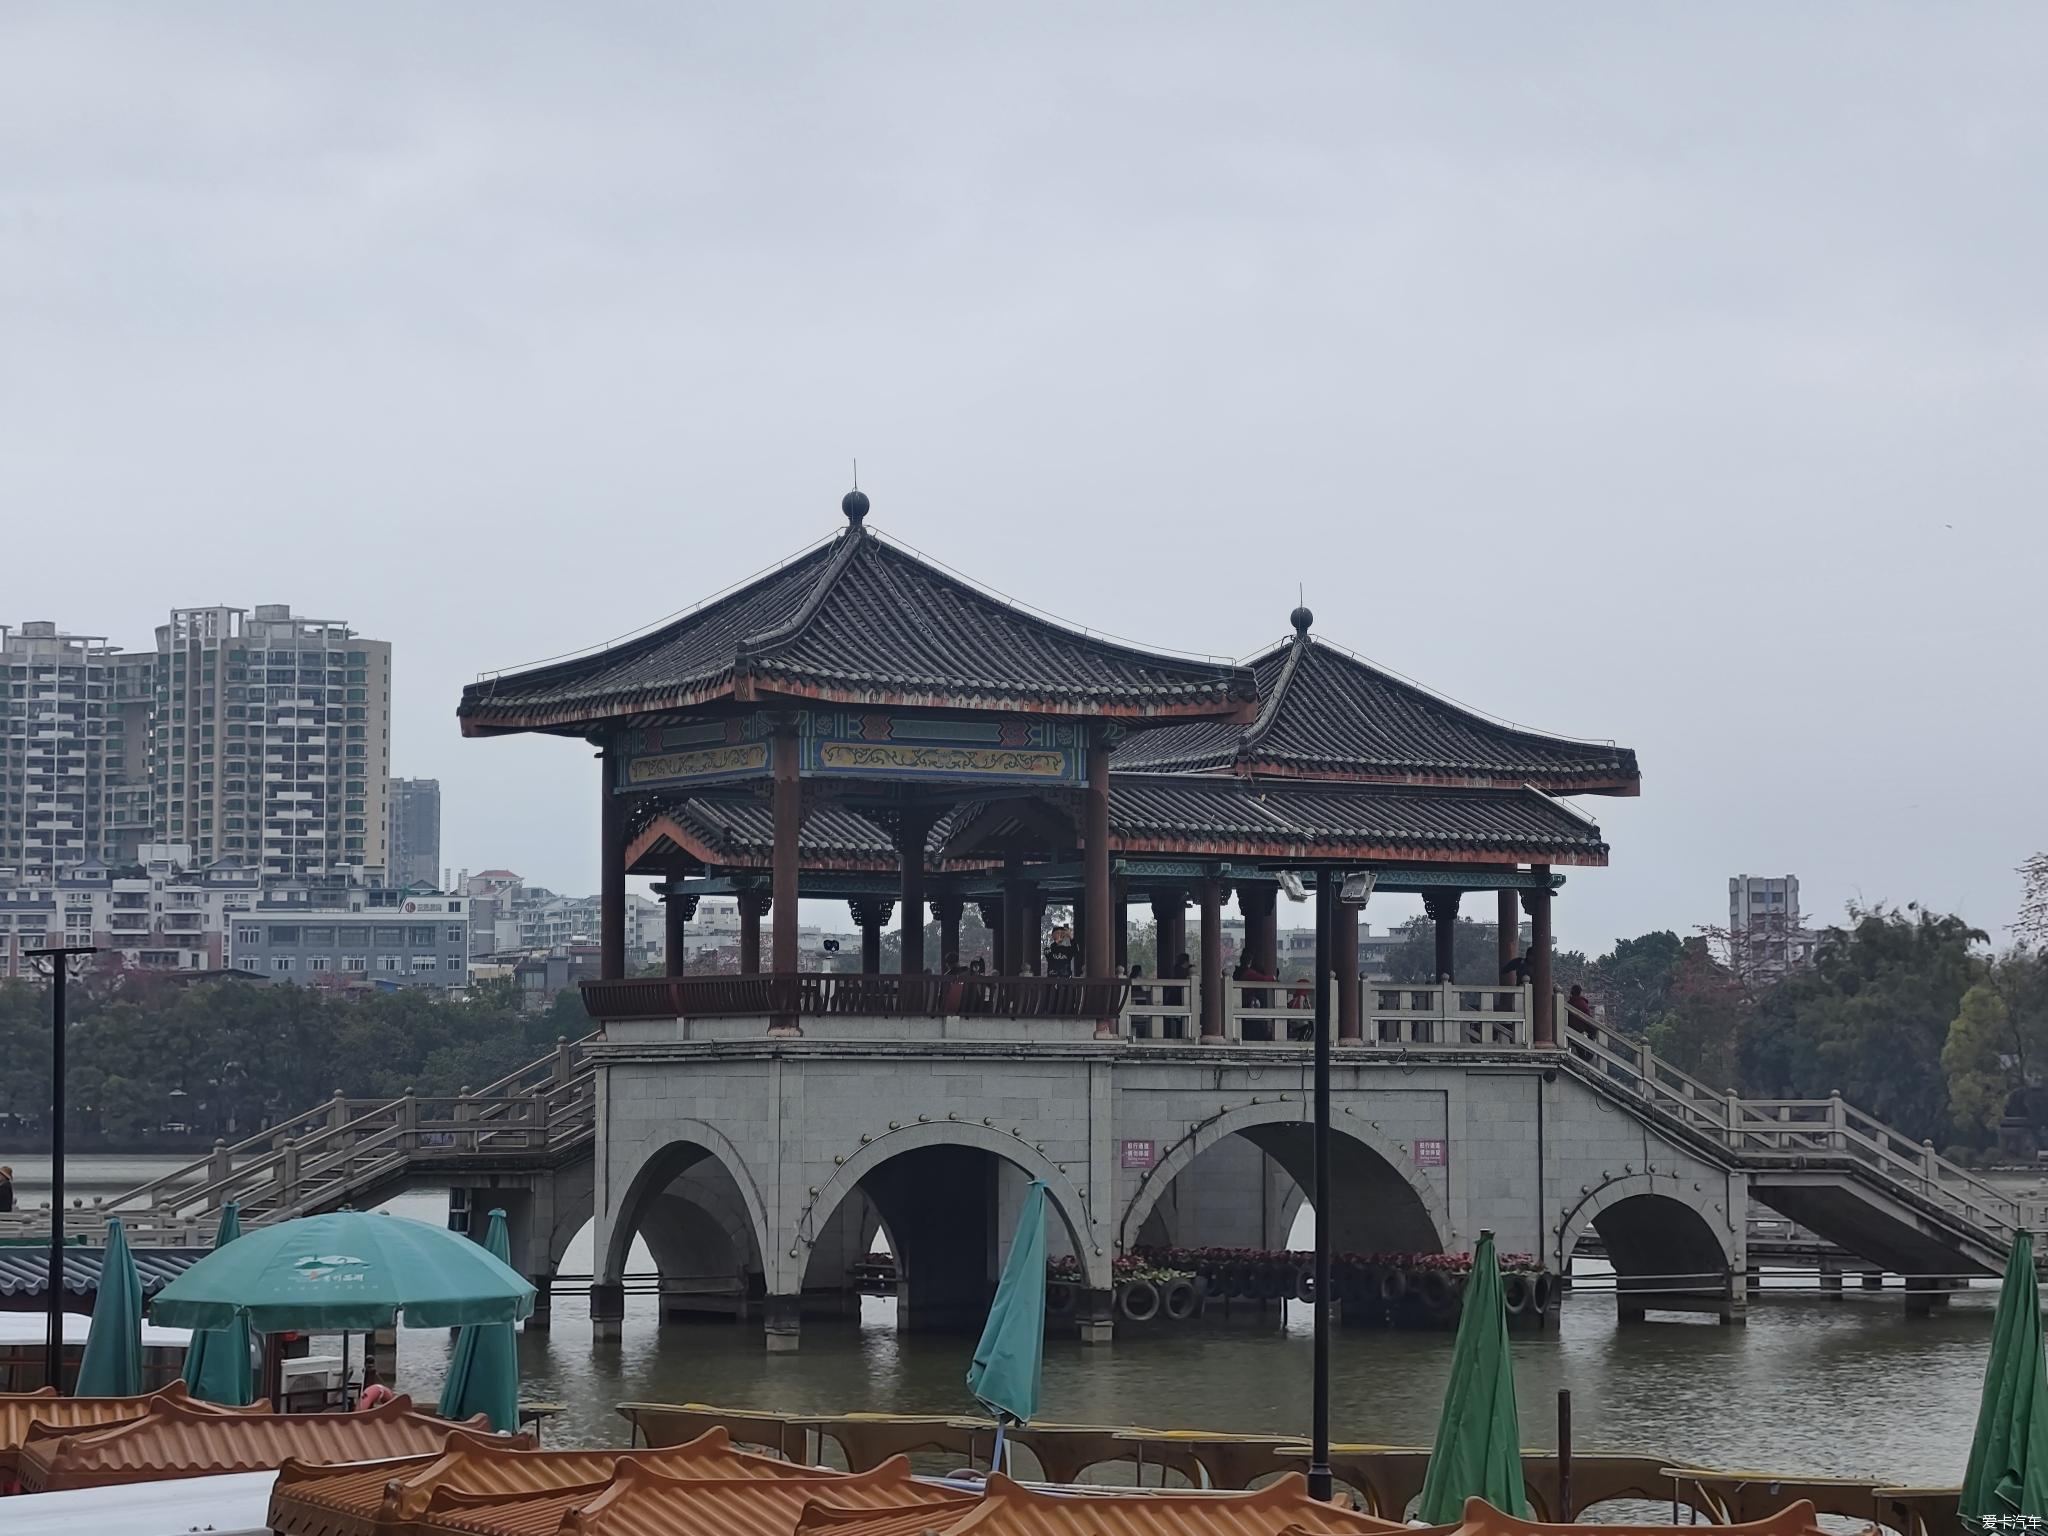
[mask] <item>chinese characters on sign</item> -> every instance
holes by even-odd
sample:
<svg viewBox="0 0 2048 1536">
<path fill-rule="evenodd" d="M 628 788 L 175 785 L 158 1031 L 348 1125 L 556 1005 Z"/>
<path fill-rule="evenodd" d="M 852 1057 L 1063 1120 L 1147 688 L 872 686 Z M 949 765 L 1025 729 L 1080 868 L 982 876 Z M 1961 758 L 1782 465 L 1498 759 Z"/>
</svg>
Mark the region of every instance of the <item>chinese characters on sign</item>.
<svg viewBox="0 0 2048 1536">
<path fill-rule="evenodd" d="M 1446 1167 L 1448 1162 L 1448 1145 L 1445 1139 L 1418 1139 L 1413 1145 L 1414 1161 L 1418 1167 Z"/>
<path fill-rule="evenodd" d="M 1126 1169 L 1151 1169 L 1156 1163 L 1156 1143 L 1150 1139 L 1138 1140 L 1125 1139 L 1121 1144 L 1121 1166 Z"/>
<path fill-rule="evenodd" d="M 2048 1526 L 2048 1519 L 2041 1515 L 2026 1515 L 2018 1514 L 2006 1515 L 1990 1514 L 1975 1520 L 1965 1519 L 1963 1523 L 1967 1526 L 1980 1527 L 1987 1531 L 2041 1531 Z"/>
</svg>

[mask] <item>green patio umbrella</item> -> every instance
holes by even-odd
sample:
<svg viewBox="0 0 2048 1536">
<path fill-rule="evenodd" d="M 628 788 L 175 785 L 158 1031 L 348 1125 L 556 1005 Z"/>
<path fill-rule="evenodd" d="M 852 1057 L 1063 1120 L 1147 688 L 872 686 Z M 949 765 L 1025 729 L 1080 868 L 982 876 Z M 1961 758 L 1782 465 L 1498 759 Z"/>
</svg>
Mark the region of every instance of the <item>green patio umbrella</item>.
<svg viewBox="0 0 2048 1536">
<path fill-rule="evenodd" d="M 514 1326 L 509 1322 L 467 1325 L 459 1335 L 437 1408 L 443 1418 L 466 1420 L 481 1412 L 487 1415 L 492 1428 L 509 1434 L 518 1430 L 518 1366 Z M 491 1210 L 484 1247 L 492 1255 L 509 1267 L 510 1247 L 506 1215 L 502 1209 Z"/>
<path fill-rule="evenodd" d="M 75 1388 L 76 1395 L 84 1397 L 119 1397 L 139 1395 L 143 1390 L 141 1346 L 142 1300 L 141 1282 L 120 1221 L 110 1217 L 87 1342 Z"/>
<path fill-rule="evenodd" d="M 222 1405 L 243 1407 L 254 1400 L 251 1360 L 251 1334 L 247 1316 L 239 1316 L 224 1328 L 194 1330 L 184 1364 L 183 1376 L 191 1397 Z M 224 1204 L 213 1248 L 218 1251 L 241 1236 L 237 1203 Z"/>
<path fill-rule="evenodd" d="M 1466 1498 L 1476 1495 L 1510 1516 L 1528 1518 L 1504 1296 L 1492 1232 L 1483 1230 L 1474 1253 L 1455 1342 L 1446 1398 L 1417 1513 L 1422 1522 L 1440 1526 L 1459 1522 Z"/>
<path fill-rule="evenodd" d="M 439 1226 L 381 1213 L 344 1210 L 260 1227 L 198 1261 L 157 1295 L 150 1311 L 156 1322 L 168 1326 L 223 1328 L 242 1315 L 258 1334 L 292 1331 L 359 1332 L 395 1326 L 456 1327 L 471 1323 L 517 1321 L 532 1313 L 536 1291 L 523 1277 L 467 1237 Z"/>
<path fill-rule="evenodd" d="M 1047 1294 L 1046 1225 L 1047 1186 L 1043 1180 L 1034 1180 L 1027 1190 L 1013 1242 L 966 1379 L 971 1392 L 998 1420 L 998 1437 L 990 1466 L 1000 1467 L 1003 1428 L 1029 1422 L 1037 1412 L 1040 1394 Z"/>
<path fill-rule="evenodd" d="M 2043 1337 L 2031 1234 L 2021 1229 L 2015 1235 L 2000 1293 L 1974 1439 L 1959 1499 L 1959 1516 L 1974 1529 L 1985 1529 L 1986 1517 L 2048 1516 L 2048 1373 L 2044 1373 Z"/>
</svg>

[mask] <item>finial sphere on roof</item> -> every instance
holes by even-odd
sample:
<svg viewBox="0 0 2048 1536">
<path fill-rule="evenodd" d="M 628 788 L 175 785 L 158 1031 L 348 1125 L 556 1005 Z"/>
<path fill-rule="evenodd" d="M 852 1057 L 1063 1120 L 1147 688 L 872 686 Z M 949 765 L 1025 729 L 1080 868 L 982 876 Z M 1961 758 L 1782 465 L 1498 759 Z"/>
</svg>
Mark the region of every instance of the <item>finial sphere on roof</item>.
<svg viewBox="0 0 2048 1536">
<path fill-rule="evenodd" d="M 868 513 L 870 504 L 867 495 L 855 488 L 842 499 L 842 510 L 850 521 L 857 524 L 861 522 Z"/>
<path fill-rule="evenodd" d="M 1297 606 L 1290 615 L 1290 622 L 1298 635 L 1306 635 L 1313 622 L 1313 612 L 1305 606 Z"/>
</svg>

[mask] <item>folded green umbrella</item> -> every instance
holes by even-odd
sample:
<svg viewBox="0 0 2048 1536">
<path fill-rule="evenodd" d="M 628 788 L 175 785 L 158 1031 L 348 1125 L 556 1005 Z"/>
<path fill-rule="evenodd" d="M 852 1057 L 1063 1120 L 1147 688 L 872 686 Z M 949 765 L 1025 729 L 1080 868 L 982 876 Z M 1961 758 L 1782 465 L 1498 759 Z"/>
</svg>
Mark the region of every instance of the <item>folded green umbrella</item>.
<svg viewBox="0 0 2048 1536">
<path fill-rule="evenodd" d="M 1476 1496 L 1509 1515 L 1528 1518 L 1504 1295 L 1492 1232 L 1482 1232 L 1474 1254 L 1454 1346 L 1447 1394 L 1416 1517 L 1428 1525 L 1458 1524 L 1466 1498 Z"/>
<path fill-rule="evenodd" d="M 511 1322 L 465 1325 L 458 1338 L 437 1408 L 442 1417 L 464 1421 L 479 1413 L 486 1414 L 493 1429 L 510 1434 L 518 1430 L 518 1364 L 514 1326 Z M 506 1214 L 502 1209 L 491 1210 L 484 1249 L 509 1266 L 510 1248 Z"/>
<path fill-rule="evenodd" d="M 120 1221 L 110 1217 L 90 1328 L 75 1390 L 80 1397 L 122 1397 L 139 1395 L 143 1390 L 141 1343 L 142 1303 L 141 1282 Z"/>
<path fill-rule="evenodd" d="M 254 1401 L 250 1327 L 246 1315 L 240 1315 L 224 1328 L 194 1330 L 182 1373 L 191 1397 L 226 1406 L 242 1406 Z M 214 1245 L 216 1252 L 240 1237 L 238 1205 L 231 1201 L 223 1207 Z"/>
<path fill-rule="evenodd" d="M 1972 1529 L 1986 1529 L 1986 1519 L 2048 1515 L 2048 1374 L 2044 1374 L 2044 1345 L 2031 1233 L 2021 1230 L 2015 1234 L 1997 1308 L 1974 1438 L 1958 1504 L 1960 1518 Z"/>
<path fill-rule="evenodd" d="M 1046 1227 L 1047 1185 L 1035 1179 L 1027 1190 L 1015 1236 L 966 1380 L 971 1392 L 1002 1424 L 1028 1423 L 1037 1412 L 1040 1393 L 1047 1296 Z"/>
<path fill-rule="evenodd" d="M 200 1260 L 157 1295 L 150 1310 L 155 1321 L 166 1326 L 224 1328 L 243 1315 L 256 1333 L 369 1331 L 403 1324 L 413 1327 L 457 1327 L 471 1323 L 516 1321 L 532 1314 L 534 1286 L 482 1246 L 444 1227 L 381 1213 L 345 1210 L 259 1227 Z"/>
</svg>

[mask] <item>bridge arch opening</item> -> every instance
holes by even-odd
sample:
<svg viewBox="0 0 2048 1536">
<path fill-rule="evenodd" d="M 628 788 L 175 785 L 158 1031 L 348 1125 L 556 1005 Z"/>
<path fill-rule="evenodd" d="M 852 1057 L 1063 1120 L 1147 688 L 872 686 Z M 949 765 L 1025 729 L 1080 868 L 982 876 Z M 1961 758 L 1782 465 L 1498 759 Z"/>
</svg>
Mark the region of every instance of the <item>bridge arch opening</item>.
<svg viewBox="0 0 2048 1536">
<path fill-rule="evenodd" d="M 679 1140 L 662 1147 L 643 1162 L 630 1180 L 610 1229 L 597 1273 L 599 1281 L 617 1285 L 624 1280 L 635 1238 L 644 1243 L 660 1280 L 661 1314 L 664 1320 L 744 1317 L 755 1311 L 766 1287 L 766 1233 L 758 1205 L 718 1151 L 702 1141 Z"/>
<path fill-rule="evenodd" d="M 1590 1232 L 1614 1273 L 1618 1312 L 1622 1321 L 1639 1321 L 1649 1311 L 1710 1313 L 1730 1322 L 1741 1318 L 1744 1300 L 1736 1254 L 1708 1210 L 1640 1174 L 1597 1192 L 1569 1221 L 1561 1240 L 1561 1258 L 1568 1263 Z"/>
<path fill-rule="evenodd" d="M 879 1142 L 842 1167 L 797 1226 L 798 1257 L 789 1274 L 806 1315 L 845 1313 L 855 1310 L 853 1265 L 869 1257 L 879 1234 L 894 1262 L 897 1327 L 905 1331 L 972 1332 L 983 1326 L 1031 1178 L 1046 1177 L 1049 1186 L 1047 1252 L 1053 1258 L 1089 1252 L 1085 1212 L 1077 1215 L 1078 1193 L 1057 1168 L 1044 1166 L 1024 1143 L 1001 1149 L 978 1127 L 935 1124 L 893 1148 Z M 1098 1266 L 1084 1261 L 1084 1273 Z"/>
<path fill-rule="evenodd" d="M 1313 1128 L 1300 1105 L 1253 1106 L 1221 1117 L 1170 1150 L 1131 1197 L 1120 1224 L 1119 1239 L 1126 1252 L 1143 1246 L 1287 1248 L 1313 1182 Z M 1403 1147 L 1363 1130 L 1333 1124 L 1331 1138 L 1331 1247 L 1337 1253 L 1441 1253 L 1450 1226 L 1441 1194 L 1409 1160 Z"/>
</svg>

